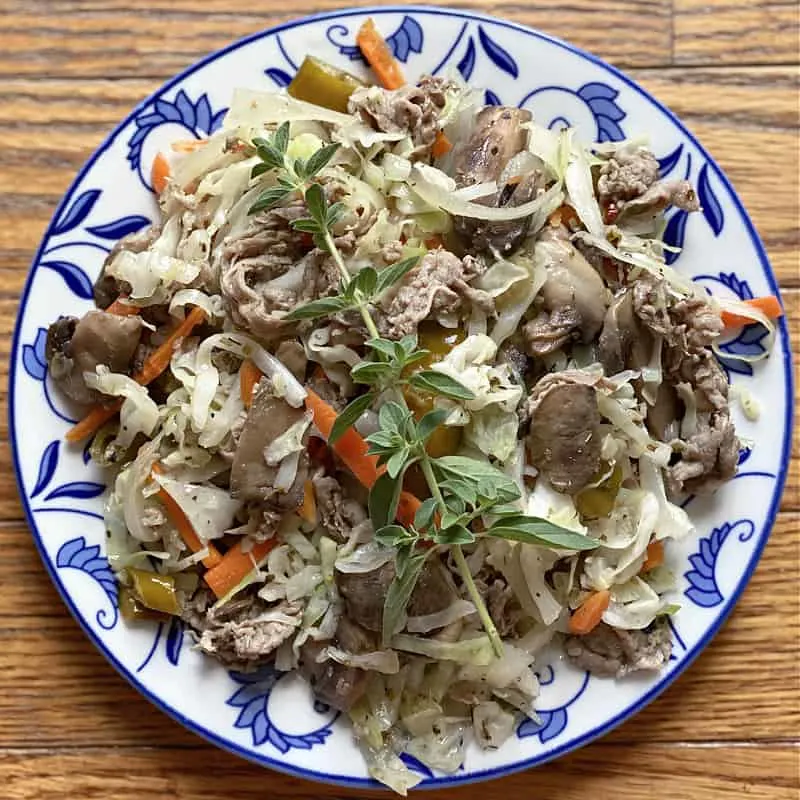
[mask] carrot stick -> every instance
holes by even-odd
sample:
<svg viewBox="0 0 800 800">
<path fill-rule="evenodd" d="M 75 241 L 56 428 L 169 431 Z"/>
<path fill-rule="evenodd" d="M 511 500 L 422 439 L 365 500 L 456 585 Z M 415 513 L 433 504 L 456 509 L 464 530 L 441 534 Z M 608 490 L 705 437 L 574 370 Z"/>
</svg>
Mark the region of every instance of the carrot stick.
<svg viewBox="0 0 800 800">
<path fill-rule="evenodd" d="M 741 301 L 746 305 L 761 312 L 771 319 L 776 319 L 782 317 L 784 312 L 778 297 L 773 295 Z M 755 323 L 754 319 L 729 311 L 721 310 L 721 317 L 723 324 L 726 329 L 744 326 Z"/>
<path fill-rule="evenodd" d="M 664 563 L 664 546 L 662 541 L 654 540 L 648 546 L 646 552 L 646 558 L 641 568 L 641 572 L 648 572 L 660 566 Z"/>
<path fill-rule="evenodd" d="M 197 535 L 184 511 L 166 489 L 160 486 L 157 495 L 164 506 L 168 515 L 175 526 L 184 542 L 194 554 L 208 547 L 208 555 L 202 559 L 202 563 L 209 569 L 220 563 L 222 557 L 213 543 L 203 544 Z M 158 474 L 164 474 L 164 468 L 156 462 L 152 468 L 152 472 Z"/>
<path fill-rule="evenodd" d="M 311 480 L 306 480 L 304 486 L 304 495 L 303 502 L 297 512 L 300 517 L 311 524 L 315 524 L 317 520 L 317 513 L 315 495 Z"/>
<path fill-rule="evenodd" d="M 332 445 L 333 449 L 351 471 L 365 487 L 371 488 L 383 470 L 378 467 L 378 457 L 367 453 L 368 444 L 354 429 L 350 428 Z M 307 395 L 305 401 L 306 406 L 313 414 L 313 422 L 327 442 L 337 417 L 337 411 L 311 389 L 307 389 Z"/>
<path fill-rule="evenodd" d="M 171 143 L 171 148 L 174 152 L 187 153 L 193 152 L 208 143 L 208 139 L 187 139 L 185 140 L 178 140 Z"/>
<path fill-rule="evenodd" d="M 569 631 L 576 635 L 584 635 L 589 633 L 601 622 L 603 614 L 610 604 L 610 592 L 606 589 L 590 595 L 575 611 L 569 619 Z"/>
<path fill-rule="evenodd" d="M 155 157 L 152 165 L 151 174 L 151 184 L 153 189 L 157 194 L 161 194 L 166 187 L 168 179 L 171 177 L 171 168 L 167 159 L 160 151 Z"/>
<path fill-rule="evenodd" d="M 100 405 L 96 406 L 81 420 L 68 431 L 65 437 L 68 442 L 78 442 L 88 437 L 93 434 L 109 420 L 115 416 L 121 408 L 123 401 L 119 400 L 108 406 L 104 406 Z"/>
<path fill-rule="evenodd" d="M 439 131 L 437 134 L 431 149 L 431 153 L 434 158 L 439 158 L 445 155 L 452 150 L 453 145 L 443 131 Z"/>
<path fill-rule="evenodd" d="M 263 376 L 261 372 L 251 359 L 247 359 L 242 362 L 239 375 L 240 381 L 240 395 L 245 408 L 249 408 L 251 404 L 254 391 L 256 386 Z"/>
<path fill-rule="evenodd" d="M 136 315 L 140 312 L 140 307 L 125 302 L 125 299 L 120 297 L 105 309 L 105 312 L 121 316 L 129 316 Z"/>
<path fill-rule="evenodd" d="M 205 313 L 201 307 L 194 307 L 158 348 L 146 360 L 141 371 L 132 377 L 140 384 L 147 385 L 164 372 L 168 366 L 175 350 L 183 339 L 191 333 L 193 329 L 204 322 L 206 318 Z"/>
<path fill-rule="evenodd" d="M 391 90 L 397 89 L 405 85 L 405 80 L 399 65 L 387 43 L 376 28 L 373 20 L 369 18 L 360 28 L 357 34 L 356 42 L 365 58 L 372 68 L 384 88 Z"/>
<path fill-rule="evenodd" d="M 134 381 L 142 385 L 147 385 L 158 377 L 166 368 L 169 364 L 174 351 L 182 339 L 190 333 L 198 325 L 205 321 L 205 313 L 200 307 L 194 307 L 191 311 L 160 346 L 148 358 L 140 372 L 133 376 Z M 104 423 L 112 418 L 121 408 L 123 401 L 119 400 L 108 406 L 96 406 L 86 416 L 67 432 L 66 439 L 71 442 L 77 442 L 95 433 Z"/>
<path fill-rule="evenodd" d="M 367 454 L 368 443 L 351 427 L 331 447 L 351 471 L 365 487 L 370 488 L 385 470 L 385 466 L 377 464 L 377 456 Z M 312 390 L 307 388 L 306 406 L 314 415 L 313 421 L 324 438 L 328 439 L 337 415 L 335 409 L 327 403 Z M 414 495 L 406 491 L 402 491 L 400 497 L 396 514 L 396 518 L 405 525 L 413 524 L 414 516 L 421 503 Z"/>
<path fill-rule="evenodd" d="M 204 579 L 217 598 L 222 598 L 240 583 L 255 567 L 278 543 L 276 537 L 262 542 L 256 542 L 248 552 L 243 552 L 241 542 L 237 543 L 225 554 L 217 565 L 206 572 Z"/>
</svg>

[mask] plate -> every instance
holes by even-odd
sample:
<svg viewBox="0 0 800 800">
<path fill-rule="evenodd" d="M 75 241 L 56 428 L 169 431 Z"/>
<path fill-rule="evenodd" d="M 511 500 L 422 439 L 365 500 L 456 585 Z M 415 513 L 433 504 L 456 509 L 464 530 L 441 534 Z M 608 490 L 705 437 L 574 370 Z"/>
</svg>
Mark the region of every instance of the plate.
<svg viewBox="0 0 800 800">
<path fill-rule="evenodd" d="M 384 7 L 336 12 L 292 22 L 237 42 L 191 66 L 138 106 L 91 157 L 64 197 L 37 252 L 21 301 L 10 370 L 10 430 L 20 494 L 36 544 L 63 599 L 96 646 L 144 696 L 192 730 L 223 748 L 262 764 L 298 776 L 351 786 L 372 785 L 346 723 L 332 710 L 314 701 L 301 679 L 267 670 L 251 675 L 232 673 L 193 650 L 181 623 L 130 626 L 118 615 L 116 583 L 103 553 L 102 474 L 89 462 L 88 453 L 67 445 L 63 438 L 74 413 L 50 386 L 44 353 L 47 326 L 58 314 L 82 314 L 91 306 L 92 283 L 117 238 L 148 225 L 157 215 L 148 175 L 153 156 L 173 140 L 206 136 L 219 126 L 236 85 L 271 91 L 287 85 L 307 52 L 355 72 L 365 71 L 354 42 L 356 30 L 367 15 L 373 15 L 409 78 L 454 70 L 484 91 L 487 103 L 525 106 L 542 125 L 574 125 L 584 140 L 604 142 L 647 134 L 665 175 L 688 178 L 695 184 L 704 210 L 691 216 L 673 209 L 668 214 L 666 241 L 684 249 L 670 258 L 674 265 L 716 294 L 743 299 L 779 292 L 762 244 L 728 180 L 696 139 L 667 109 L 619 71 L 568 44 L 521 26 L 478 14 L 421 7 Z M 766 413 L 754 423 L 734 409 L 739 434 L 751 444 L 741 452 L 739 475 L 712 498 L 690 498 L 688 509 L 699 530 L 695 540 L 670 545 L 668 563 L 679 577 L 675 599 L 683 608 L 671 621 L 674 656 L 661 674 L 615 681 L 591 677 L 558 659 L 540 666 L 539 722 L 524 721 L 506 745 L 491 753 L 469 748 L 463 769 L 451 776 L 435 773 L 412 759 L 406 763 L 425 777 L 422 786 L 454 785 L 497 776 L 546 762 L 604 734 L 647 704 L 680 675 L 718 630 L 751 575 L 774 522 L 788 463 L 792 408 L 791 361 L 786 324 L 782 321 L 771 357 L 755 366 L 724 360 L 732 382 L 758 396 Z M 722 346 L 726 354 L 760 354 L 765 348 L 764 330 L 749 326 Z"/>
</svg>

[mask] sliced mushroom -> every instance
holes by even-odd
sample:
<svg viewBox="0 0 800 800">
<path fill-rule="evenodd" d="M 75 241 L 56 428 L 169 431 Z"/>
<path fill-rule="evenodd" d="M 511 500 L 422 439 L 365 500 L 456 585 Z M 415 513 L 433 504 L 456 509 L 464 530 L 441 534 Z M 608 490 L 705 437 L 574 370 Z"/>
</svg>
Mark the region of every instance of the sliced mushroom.
<svg viewBox="0 0 800 800">
<path fill-rule="evenodd" d="M 336 572 L 336 580 L 339 591 L 345 601 L 346 613 L 350 620 L 368 630 L 378 632 L 382 630 L 383 607 L 388 589 L 395 575 L 395 567 L 393 562 L 389 562 L 374 570 L 363 573 L 348 573 Z M 441 563 L 435 560 L 429 560 L 423 567 L 408 604 L 408 616 L 422 616 L 435 613 L 449 606 L 453 599 L 454 591 L 447 575 Z"/>
<path fill-rule="evenodd" d="M 70 317 L 60 319 L 51 325 L 48 332 L 46 351 L 50 374 L 61 390 L 74 401 L 87 404 L 97 402 L 101 395 L 87 387 L 84 378 L 86 372 L 95 373 L 97 365 L 106 365 L 111 372 L 127 373 L 141 336 L 142 324 L 137 316 L 121 316 L 92 309 L 80 321 Z"/>
<path fill-rule="evenodd" d="M 460 146 L 454 156 L 455 181 L 461 187 L 500 180 L 504 170 L 514 156 L 526 147 L 528 132 L 522 125 L 531 120 L 529 111 L 499 106 L 488 106 L 478 113 L 475 130 L 467 142 Z M 526 235 L 530 225 L 530 217 L 501 223 L 457 216 L 454 221 L 455 229 L 468 248 L 478 251 L 494 250 L 506 254 L 515 249 Z M 531 171 L 515 183 L 499 186 L 496 192 L 475 202 L 497 207 L 522 205 L 535 197 L 539 190 L 544 188 L 544 180 L 540 171 Z"/>
<path fill-rule="evenodd" d="M 264 453 L 265 447 L 303 418 L 305 410 L 292 408 L 281 398 L 275 396 L 268 382 L 262 381 L 255 394 L 239 437 L 238 445 L 233 458 L 230 479 L 230 489 L 233 497 L 247 501 L 267 502 L 281 509 L 297 508 L 302 502 L 305 481 L 308 474 L 308 455 L 303 451 L 293 484 L 287 492 L 279 492 L 274 486 L 279 467 L 266 464 Z"/>
<path fill-rule="evenodd" d="M 537 255 L 546 264 L 547 278 L 541 291 L 542 310 L 538 316 L 524 326 L 523 333 L 529 355 L 540 356 L 555 351 L 572 339 L 577 339 L 586 343 L 592 341 L 602 327 L 610 299 L 608 290 L 599 274 L 569 240 L 569 231 L 563 226 L 557 227 L 549 226 L 542 233 L 536 245 Z"/>
<path fill-rule="evenodd" d="M 589 484 L 599 469 L 601 444 L 599 430 L 601 420 L 594 386 L 571 377 L 567 372 L 548 374 L 536 384 L 528 400 L 527 406 L 531 421 L 527 442 L 531 462 L 549 481 L 557 491 L 574 495 Z"/>
</svg>

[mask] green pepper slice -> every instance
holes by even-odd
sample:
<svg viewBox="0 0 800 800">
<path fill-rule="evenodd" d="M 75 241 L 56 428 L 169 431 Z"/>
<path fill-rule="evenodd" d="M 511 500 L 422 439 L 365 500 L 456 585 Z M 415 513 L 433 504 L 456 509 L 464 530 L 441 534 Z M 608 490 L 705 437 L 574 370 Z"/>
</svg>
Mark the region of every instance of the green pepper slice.
<svg viewBox="0 0 800 800">
<path fill-rule="evenodd" d="M 307 56 L 288 87 L 288 93 L 295 98 L 343 113 L 347 113 L 348 100 L 355 89 L 364 85 L 358 78 L 312 56 Z"/>
</svg>

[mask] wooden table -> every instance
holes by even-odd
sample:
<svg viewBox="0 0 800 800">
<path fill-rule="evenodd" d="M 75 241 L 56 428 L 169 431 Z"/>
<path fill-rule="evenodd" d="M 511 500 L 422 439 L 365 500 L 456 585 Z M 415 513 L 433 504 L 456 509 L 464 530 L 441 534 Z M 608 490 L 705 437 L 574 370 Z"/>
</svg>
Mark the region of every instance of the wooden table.
<svg viewBox="0 0 800 800">
<path fill-rule="evenodd" d="M 98 654 L 67 613 L 42 568 L 25 525 L 12 476 L 5 409 L 0 431 L 0 797 L 10 800 L 56 800 L 168 798 L 187 800 L 384 797 L 316 785 L 261 769 L 211 747 L 150 706 Z M 636 718 L 602 740 L 552 764 L 502 780 L 435 794 L 442 800 L 529 798 L 659 800 L 798 797 L 798 743 L 800 739 L 800 684 L 798 680 L 798 532 L 800 528 L 800 440 L 795 437 L 791 475 L 770 544 L 738 608 L 712 645 L 674 686 Z M 0 323 L 3 373 L 7 373 L 12 328 L 29 261 L 60 196 L 102 136 L 136 103 L 177 70 L 235 38 L 288 19 L 287 2 L 215 0 L 0 0 Z M 794 352 L 800 353 L 800 273 L 798 266 L 798 6 L 791 0 L 625 0 L 518 3 L 462 0 L 454 5 L 492 12 L 572 40 L 623 68 L 681 116 L 730 175 L 762 235 L 792 313 Z M 334 0 L 295 5 L 292 16 L 338 7 Z"/>
</svg>

